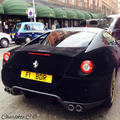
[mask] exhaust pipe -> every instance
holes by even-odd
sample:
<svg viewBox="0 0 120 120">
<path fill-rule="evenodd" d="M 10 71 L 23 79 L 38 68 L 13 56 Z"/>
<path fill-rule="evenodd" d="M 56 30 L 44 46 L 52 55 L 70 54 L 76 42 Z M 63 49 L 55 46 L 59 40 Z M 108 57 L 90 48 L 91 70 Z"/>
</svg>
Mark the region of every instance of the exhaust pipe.
<svg viewBox="0 0 120 120">
<path fill-rule="evenodd" d="M 73 110 L 74 112 L 74 108 L 75 108 L 73 104 L 69 104 L 68 106 L 68 110 L 72 112 Z"/>
<path fill-rule="evenodd" d="M 76 109 L 77 112 L 81 112 L 83 109 L 81 105 L 76 105 L 75 109 Z"/>
<path fill-rule="evenodd" d="M 4 90 L 10 94 L 13 94 L 13 90 L 7 87 L 4 89 Z"/>
<path fill-rule="evenodd" d="M 5 87 L 4 90 L 10 94 L 15 95 L 19 95 L 23 94 L 23 92 L 15 88 L 13 88 Z"/>
<path fill-rule="evenodd" d="M 10 93 L 10 89 L 9 88 L 5 88 L 4 90 L 9 93 Z"/>
</svg>

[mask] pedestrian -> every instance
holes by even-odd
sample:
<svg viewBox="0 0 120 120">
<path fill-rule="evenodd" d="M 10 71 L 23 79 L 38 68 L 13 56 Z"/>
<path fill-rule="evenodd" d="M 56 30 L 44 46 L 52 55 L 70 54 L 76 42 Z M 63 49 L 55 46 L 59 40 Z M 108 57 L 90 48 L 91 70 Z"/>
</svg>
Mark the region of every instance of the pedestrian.
<svg viewBox="0 0 120 120">
<path fill-rule="evenodd" d="M 9 33 L 9 28 L 7 23 L 5 23 L 4 28 L 5 28 L 5 32 L 8 33 Z"/>
</svg>

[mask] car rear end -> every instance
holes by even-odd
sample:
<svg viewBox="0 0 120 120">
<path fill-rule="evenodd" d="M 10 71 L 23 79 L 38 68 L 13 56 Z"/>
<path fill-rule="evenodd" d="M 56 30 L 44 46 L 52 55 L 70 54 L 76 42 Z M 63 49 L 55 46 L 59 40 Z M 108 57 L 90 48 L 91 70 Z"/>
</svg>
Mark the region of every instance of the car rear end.
<svg viewBox="0 0 120 120">
<path fill-rule="evenodd" d="M 82 109 L 91 108 L 100 104 L 104 102 L 107 96 L 109 88 L 108 86 L 111 75 L 109 74 L 111 71 L 110 67 L 106 60 L 107 60 L 106 52 L 110 53 L 108 48 L 108 50 L 104 49 L 98 49 L 97 51 L 93 51 L 86 53 L 85 52 L 92 39 L 88 40 L 87 44 L 85 42 L 83 47 L 69 47 L 76 45 L 74 39 L 74 44 L 65 44 L 71 39 L 79 37 L 79 33 L 77 34 L 78 36 L 74 36 L 76 33 L 69 33 L 69 35 L 73 34 L 72 38 L 68 39 L 64 42 L 62 42 L 55 47 L 43 46 L 36 44 L 31 45 L 24 48 L 19 49 L 11 53 L 7 53 L 4 57 L 3 67 L 2 72 L 2 79 L 5 86 L 9 89 L 12 94 L 20 94 L 25 91 L 52 96 L 57 98 L 59 102 L 60 102 L 71 111 L 75 110 L 81 112 Z M 53 40 L 50 33 L 49 39 Z M 92 34 L 92 38 L 94 38 L 96 34 Z M 53 41 L 51 41 L 49 45 L 53 45 Z M 85 37 L 84 31 L 81 36 Z M 63 32 L 66 36 L 68 38 L 65 31 Z M 89 39 L 91 35 L 89 32 Z M 47 44 L 45 41 L 43 44 Z M 53 35 L 58 34 L 57 32 Z M 58 33 L 63 33 L 61 31 Z M 69 45 L 66 47 L 64 46 Z"/>
</svg>

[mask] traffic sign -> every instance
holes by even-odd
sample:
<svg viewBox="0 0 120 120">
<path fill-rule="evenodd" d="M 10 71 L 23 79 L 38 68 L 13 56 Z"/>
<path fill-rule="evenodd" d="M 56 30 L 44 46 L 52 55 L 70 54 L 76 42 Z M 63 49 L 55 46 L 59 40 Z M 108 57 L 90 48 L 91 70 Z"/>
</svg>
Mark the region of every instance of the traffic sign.
<svg viewBox="0 0 120 120">
<path fill-rule="evenodd" d="M 33 8 L 28 8 L 28 18 L 33 18 L 34 17 L 34 13 Z"/>
</svg>

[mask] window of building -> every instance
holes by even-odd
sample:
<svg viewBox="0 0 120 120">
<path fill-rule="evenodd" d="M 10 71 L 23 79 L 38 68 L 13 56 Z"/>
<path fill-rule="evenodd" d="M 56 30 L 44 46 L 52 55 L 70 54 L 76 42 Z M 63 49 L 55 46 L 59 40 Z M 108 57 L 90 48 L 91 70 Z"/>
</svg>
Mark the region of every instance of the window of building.
<svg viewBox="0 0 120 120">
<path fill-rule="evenodd" d="M 91 9 L 95 9 L 95 0 L 92 0 L 93 7 L 92 5 L 93 8 Z"/>
<path fill-rule="evenodd" d="M 99 7 L 99 0 L 97 0 L 97 7 Z"/>
<path fill-rule="evenodd" d="M 61 1 L 65 3 L 66 1 L 67 0 L 63 0 Z"/>
<path fill-rule="evenodd" d="M 83 6 L 83 0 L 78 0 L 80 6 Z"/>
<path fill-rule="evenodd" d="M 72 0 L 72 4 L 74 5 L 75 4 L 75 0 Z"/>
<path fill-rule="evenodd" d="M 89 8 L 89 0 L 87 0 L 87 8 Z"/>
</svg>

